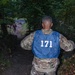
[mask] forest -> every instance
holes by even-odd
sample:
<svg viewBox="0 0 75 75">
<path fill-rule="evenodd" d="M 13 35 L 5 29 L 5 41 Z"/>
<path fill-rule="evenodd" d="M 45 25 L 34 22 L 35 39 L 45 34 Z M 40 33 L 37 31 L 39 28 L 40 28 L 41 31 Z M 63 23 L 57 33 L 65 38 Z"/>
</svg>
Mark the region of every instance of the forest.
<svg viewBox="0 0 75 75">
<path fill-rule="evenodd" d="M 41 24 L 41 20 L 44 15 L 47 15 L 52 17 L 54 26 L 53 25 L 53 30 L 55 30 L 61 33 L 65 36 L 68 37 L 66 38 L 75 42 L 75 0 L 0 0 L 0 75 L 10 75 L 11 72 L 11 75 L 28 75 L 28 72 L 29 74 L 31 68 L 31 64 L 33 56 L 31 52 L 32 51 L 27 51 L 23 50 L 20 46 L 20 43 L 23 38 L 29 34 L 34 31 L 42 28 Z M 62 49 L 62 52 L 60 56 L 61 63 L 58 69 L 58 75 L 75 75 L 75 50 L 71 52 L 64 52 Z M 22 34 L 25 36 L 21 38 L 17 38 L 17 36 L 8 33 L 7 28 L 8 25 L 11 26 L 15 23 L 15 19 L 19 19 L 22 18 L 26 20 L 26 25 L 21 33 Z M 22 33 L 25 32 L 25 34 Z M 19 70 L 16 69 L 19 68 Z M 27 67 L 28 69 L 25 68 Z M 22 72 L 23 71 L 25 72 Z"/>
</svg>

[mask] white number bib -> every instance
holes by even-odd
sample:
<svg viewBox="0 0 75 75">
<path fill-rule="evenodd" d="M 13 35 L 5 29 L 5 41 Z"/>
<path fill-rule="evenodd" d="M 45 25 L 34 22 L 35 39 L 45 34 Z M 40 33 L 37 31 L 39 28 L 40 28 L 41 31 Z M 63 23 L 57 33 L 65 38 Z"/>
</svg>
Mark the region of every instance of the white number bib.
<svg viewBox="0 0 75 75">
<path fill-rule="evenodd" d="M 48 44 L 51 49 L 52 47 L 52 41 L 46 41 L 48 40 L 45 41 L 41 40 L 41 47 L 48 47 Z M 44 44 L 45 44 L 45 45 L 44 46 Z"/>
</svg>

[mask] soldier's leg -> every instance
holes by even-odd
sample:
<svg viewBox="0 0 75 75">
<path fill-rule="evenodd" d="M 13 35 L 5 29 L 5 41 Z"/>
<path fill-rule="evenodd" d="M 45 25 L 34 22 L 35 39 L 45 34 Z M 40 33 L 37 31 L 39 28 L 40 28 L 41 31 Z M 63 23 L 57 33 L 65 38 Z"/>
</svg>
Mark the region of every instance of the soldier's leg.
<svg viewBox="0 0 75 75">
<path fill-rule="evenodd" d="M 50 67 L 54 69 L 49 72 L 46 72 L 45 75 L 56 75 L 56 72 L 59 64 L 59 60 L 57 60 L 57 63 L 53 64 L 54 63 L 49 64 L 52 66 Z"/>
<path fill-rule="evenodd" d="M 43 74 L 45 73 L 41 72 L 36 71 L 34 67 L 32 67 L 31 72 L 31 74 L 29 75 L 45 75 Z"/>
<path fill-rule="evenodd" d="M 46 75 L 56 75 L 56 72 L 54 71 L 50 72 L 45 74 Z"/>
</svg>

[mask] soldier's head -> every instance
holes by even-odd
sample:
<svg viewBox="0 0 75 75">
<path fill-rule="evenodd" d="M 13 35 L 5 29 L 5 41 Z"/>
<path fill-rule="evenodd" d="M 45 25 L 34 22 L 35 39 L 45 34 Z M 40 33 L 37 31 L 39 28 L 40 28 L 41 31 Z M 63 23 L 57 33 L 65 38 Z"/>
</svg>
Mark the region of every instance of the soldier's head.
<svg viewBox="0 0 75 75">
<path fill-rule="evenodd" d="M 52 29 L 51 28 L 53 25 L 52 18 L 49 16 L 44 16 L 42 19 L 42 25 L 43 29 L 47 29 L 46 30 Z"/>
</svg>

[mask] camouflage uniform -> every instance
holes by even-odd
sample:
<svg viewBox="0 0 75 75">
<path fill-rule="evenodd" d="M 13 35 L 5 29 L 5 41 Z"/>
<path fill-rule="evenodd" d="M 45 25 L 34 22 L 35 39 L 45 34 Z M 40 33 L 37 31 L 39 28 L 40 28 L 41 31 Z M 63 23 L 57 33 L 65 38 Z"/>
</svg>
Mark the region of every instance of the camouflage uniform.
<svg viewBox="0 0 75 75">
<path fill-rule="evenodd" d="M 58 58 L 46 59 L 41 59 L 34 56 L 34 58 L 32 64 L 33 65 L 31 71 L 31 75 L 45 75 L 43 74 L 48 75 L 56 75 L 56 70 L 58 66 L 59 62 L 60 63 Z M 60 40 L 59 38 L 60 42 L 60 46 L 63 50 L 68 51 L 72 51 L 74 48 L 74 42 L 70 40 L 67 40 L 61 33 L 60 36 Z M 22 48 L 27 50 L 31 50 L 31 47 L 33 40 L 35 32 L 32 33 L 26 37 L 21 41 L 21 46 Z M 52 29 L 48 30 L 46 30 L 42 29 L 43 33 L 46 34 L 50 34 L 53 30 Z"/>
</svg>

